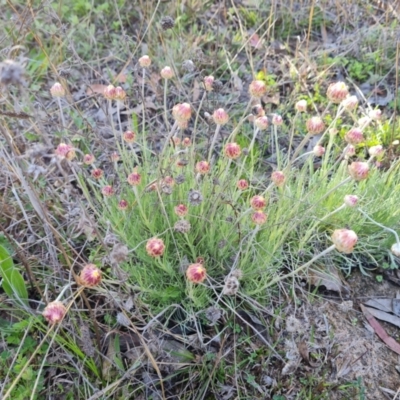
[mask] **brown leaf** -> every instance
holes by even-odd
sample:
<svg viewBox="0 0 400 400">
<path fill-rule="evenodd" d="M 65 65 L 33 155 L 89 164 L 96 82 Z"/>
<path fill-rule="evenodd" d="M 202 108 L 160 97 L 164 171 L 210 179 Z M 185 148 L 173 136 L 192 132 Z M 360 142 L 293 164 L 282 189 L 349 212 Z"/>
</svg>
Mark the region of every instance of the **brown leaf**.
<svg viewBox="0 0 400 400">
<path fill-rule="evenodd" d="M 385 330 L 373 316 L 369 310 L 364 306 L 361 304 L 360 306 L 362 311 L 368 322 L 371 325 L 375 332 L 388 347 L 395 352 L 400 355 L 400 344 L 387 334 Z"/>
<path fill-rule="evenodd" d="M 384 321 L 388 322 L 400 328 L 400 318 L 396 316 L 380 310 L 374 309 L 376 308 L 365 307 L 365 309 L 369 311 L 373 317 L 377 318 Z"/>
<path fill-rule="evenodd" d="M 327 290 L 339 292 L 340 293 L 345 292 L 349 292 L 349 289 L 346 284 L 342 281 L 338 271 L 334 266 L 327 265 L 325 266 L 318 266 L 309 271 L 307 279 L 310 284 L 317 287 L 320 286 L 324 286 Z"/>
</svg>

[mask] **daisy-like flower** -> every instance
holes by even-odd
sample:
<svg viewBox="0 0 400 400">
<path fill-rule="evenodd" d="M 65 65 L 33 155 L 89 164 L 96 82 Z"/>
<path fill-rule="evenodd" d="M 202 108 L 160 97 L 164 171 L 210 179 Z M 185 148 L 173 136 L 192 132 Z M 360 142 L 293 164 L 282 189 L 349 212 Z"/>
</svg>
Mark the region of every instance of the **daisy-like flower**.
<svg viewBox="0 0 400 400">
<path fill-rule="evenodd" d="M 148 255 L 154 258 L 162 256 L 165 250 L 165 245 L 162 239 L 156 238 L 152 238 L 147 241 L 146 247 L 146 251 Z"/>
<path fill-rule="evenodd" d="M 206 278 L 206 270 L 202 263 L 196 263 L 195 264 L 191 264 L 187 269 L 186 274 L 187 280 L 193 283 L 199 283 L 203 282 Z"/>
<path fill-rule="evenodd" d="M 83 286 L 89 287 L 93 287 L 99 285 L 101 281 L 102 277 L 102 273 L 100 269 L 94 264 L 86 264 L 80 273 L 79 278 L 79 283 Z"/>
<path fill-rule="evenodd" d="M 64 306 L 62 302 L 58 301 L 54 301 L 54 302 L 49 303 L 45 308 L 42 314 L 47 321 L 51 324 L 56 324 L 61 322 L 65 315 L 67 311 L 65 306 Z"/>
</svg>

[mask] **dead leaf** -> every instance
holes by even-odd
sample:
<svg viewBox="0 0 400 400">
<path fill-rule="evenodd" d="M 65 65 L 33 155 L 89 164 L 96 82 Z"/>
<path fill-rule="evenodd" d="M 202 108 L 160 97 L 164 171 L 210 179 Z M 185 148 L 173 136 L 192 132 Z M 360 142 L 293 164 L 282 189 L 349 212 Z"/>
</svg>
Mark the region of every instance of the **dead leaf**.
<svg viewBox="0 0 400 400">
<path fill-rule="evenodd" d="M 337 292 L 341 293 L 344 292 L 348 293 L 349 289 L 347 285 L 343 282 L 339 274 L 339 271 L 334 266 L 329 265 L 325 266 L 318 266 L 309 271 L 307 279 L 310 284 L 317 287 L 324 286 L 328 290 Z"/>
<path fill-rule="evenodd" d="M 387 334 L 385 330 L 373 316 L 370 311 L 366 307 L 361 304 L 360 306 L 362 311 L 368 322 L 371 325 L 375 332 L 388 347 L 395 352 L 400 355 L 400 344 Z"/>
<path fill-rule="evenodd" d="M 256 49 L 260 49 L 262 46 L 262 41 L 257 33 L 253 33 L 250 37 L 249 42 L 250 45 Z"/>
<path fill-rule="evenodd" d="M 370 312 L 372 316 L 381 320 L 384 321 L 388 322 L 400 328 L 400 318 L 396 316 L 380 310 L 378 310 L 374 308 L 368 307 L 363 307 Z"/>
<path fill-rule="evenodd" d="M 193 94 L 192 98 L 192 102 L 195 103 L 199 100 L 201 91 L 201 86 L 197 80 L 195 80 L 194 83 Z"/>
</svg>

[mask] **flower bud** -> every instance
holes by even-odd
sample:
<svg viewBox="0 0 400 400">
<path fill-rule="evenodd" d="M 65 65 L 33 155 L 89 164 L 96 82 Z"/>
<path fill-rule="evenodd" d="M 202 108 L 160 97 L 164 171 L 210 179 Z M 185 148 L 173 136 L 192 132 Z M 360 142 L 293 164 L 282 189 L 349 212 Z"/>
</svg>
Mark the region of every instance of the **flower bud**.
<svg viewBox="0 0 400 400">
<path fill-rule="evenodd" d="M 68 144 L 62 143 L 60 143 L 57 147 L 55 151 L 55 153 L 58 157 L 67 159 L 67 160 L 71 161 L 76 155 L 74 147 Z"/>
<path fill-rule="evenodd" d="M 172 78 L 174 77 L 174 73 L 172 69 L 168 66 L 166 66 L 161 70 L 160 74 L 162 78 L 167 80 Z"/>
<path fill-rule="evenodd" d="M 310 118 L 306 123 L 306 127 L 309 134 L 314 135 L 318 134 L 323 132 L 325 128 L 325 125 L 321 118 L 317 116 Z"/>
<path fill-rule="evenodd" d="M 354 145 L 356 145 L 362 143 L 364 140 L 364 138 L 362 130 L 359 128 L 353 128 L 345 134 L 344 139 L 347 143 Z"/>
<path fill-rule="evenodd" d="M 53 324 L 60 323 L 64 317 L 67 311 L 66 307 L 64 306 L 62 302 L 58 301 L 53 301 L 48 304 L 45 308 L 42 314 L 45 319 L 51 324 Z"/>
<path fill-rule="evenodd" d="M 368 177 L 369 169 L 368 163 L 364 162 L 353 162 L 348 168 L 350 176 L 357 181 L 360 181 L 365 179 Z"/>
<path fill-rule="evenodd" d="M 265 94 L 267 89 L 266 85 L 263 81 L 259 80 L 255 80 L 251 82 L 249 86 L 249 92 L 252 97 L 260 98 L 261 97 Z"/>
<path fill-rule="evenodd" d="M 123 101 L 126 97 L 126 93 L 124 89 L 121 87 L 119 86 L 115 88 L 115 100 L 118 100 Z"/>
<path fill-rule="evenodd" d="M 141 180 L 141 176 L 135 169 L 135 171 L 128 175 L 127 180 L 128 183 L 133 186 L 137 186 L 140 184 Z"/>
<path fill-rule="evenodd" d="M 158 257 L 162 256 L 165 250 L 165 246 L 163 240 L 161 239 L 156 238 L 152 238 L 147 241 L 146 247 L 146 251 L 149 256 L 154 257 Z"/>
<path fill-rule="evenodd" d="M 265 198 L 259 195 L 255 195 L 257 196 L 253 196 L 250 200 L 250 205 L 254 210 L 258 211 L 264 209 L 266 206 L 266 202 Z"/>
<path fill-rule="evenodd" d="M 186 276 L 188 280 L 189 281 L 193 283 L 199 283 L 203 282 L 206 278 L 206 271 L 205 267 L 201 264 L 200 263 L 190 264 L 186 271 Z"/>
<path fill-rule="evenodd" d="M 187 206 L 183 204 L 178 204 L 180 205 L 175 206 L 174 211 L 177 216 L 182 217 L 186 216 L 188 212 L 188 208 Z"/>
<path fill-rule="evenodd" d="M 201 192 L 200 192 L 196 190 L 190 190 L 188 196 L 188 200 L 190 204 L 196 206 L 201 204 L 203 200 L 203 196 L 202 196 Z"/>
<path fill-rule="evenodd" d="M 330 101 L 337 104 L 341 103 L 349 94 L 348 88 L 344 82 L 337 82 L 330 85 L 329 86 L 327 92 L 327 96 Z"/>
<path fill-rule="evenodd" d="M 112 162 L 118 162 L 120 159 L 120 157 L 118 153 L 117 152 L 113 152 L 110 157 Z"/>
<path fill-rule="evenodd" d="M 344 204 L 349 207 L 354 207 L 357 205 L 359 198 L 358 200 L 358 196 L 354 195 L 346 195 L 344 198 Z"/>
<path fill-rule="evenodd" d="M 185 137 L 182 141 L 182 147 L 186 148 L 191 146 L 192 142 L 191 144 L 191 139 L 187 137 Z"/>
<path fill-rule="evenodd" d="M 108 85 L 104 90 L 103 94 L 105 99 L 110 100 L 114 100 L 116 95 L 116 88 L 112 85 Z"/>
<path fill-rule="evenodd" d="M 371 118 L 373 120 L 380 120 L 382 115 L 382 113 L 380 109 L 374 109 L 376 110 L 371 110 L 368 114 L 369 118 Z"/>
<path fill-rule="evenodd" d="M 207 76 L 204 78 L 204 82 L 205 90 L 209 92 L 213 90 L 214 77 L 212 76 Z"/>
<path fill-rule="evenodd" d="M 383 154 L 383 146 L 381 145 L 375 145 L 377 146 L 373 146 L 368 149 L 368 152 L 371 157 L 377 157 Z"/>
<path fill-rule="evenodd" d="M 240 156 L 241 152 L 241 150 L 240 146 L 236 143 L 232 142 L 234 143 L 227 143 L 225 146 L 224 150 L 224 154 L 227 158 L 232 159 L 236 159 Z"/>
<path fill-rule="evenodd" d="M 286 180 L 286 178 L 283 172 L 281 171 L 273 171 L 271 175 L 271 179 L 274 184 L 279 187 L 282 187 L 284 184 Z"/>
<path fill-rule="evenodd" d="M 191 108 L 190 104 L 186 103 L 179 103 L 174 106 L 172 110 L 172 114 L 174 119 L 179 122 L 180 121 L 184 122 L 188 121 L 191 117 Z"/>
<path fill-rule="evenodd" d="M 283 121 L 282 117 L 280 115 L 276 114 L 274 114 L 272 118 L 272 124 L 278 126 L 282 125 Z"/>
<path fill-rule="evenodd" d="M 144 55 L 140 58 L 139 59 L 139 65 L 143 68 L 148 68 L 151 64 L 151 60 L 149 56 L 148 55 Z"/>
<path fill-rule="evenodd" d="M 343 152 L 344 154 L 344 156 L 347 160 L 350 157 L 354 156 L 356 152 L 355 151 L 355 147 L 352 145 L 347 145 Z"/>
<path fill-rule="evenodd" d="M 266 116 L 262 116 L 255 119 L 254 123 L 257 128 L 261 130 L 265 130 L 268 128 L 269 122 L 268 124 L 268 119 Z"/>
<path fill-rule="evenodd" d="M 358 238 L 355 232 L 351 230 L 345 229 L 339 229 L 334 231 L 331 238 L 337 250 L 346 254 L 348 254 L 352 252 L 358 240 Z"/>
<path fill-rule="evenodd" d="M 102 194 L 106 197 L 111 197 L 114 193 L 114 191 L 112 187 L 113 186 L 107 185 L 105 186 L 101 189 Z"/>
<path fill-rule="evenodd" d="M 254 224 L 255 223 L 257 225 L 263 225 L 267 220 L 267 216 L 263 211 L 259 210 L 258 211 L 254 211 L 256 212 L 252 214 L 251 218 Z"/>
<path fill-rule="evenodd" d="M 133 131 L 127 131 L 123 133 L 123 140 L 127 143 L 133 143 L 135 141 L 136 135 Z"/>
<path fill-rule="evenodd" d="M 237 187 L 238 189 L 244 191 L 242 190 L 246 190 L 249 186 L 248 182 L 246 181 L 248 180 L 242 179 L 237 182 Z"/>
<path fill-rule="evenodd" d="M 357 122 L 357 123 L 361 128 L 365 128 L 371 121 L 371 119 L 369 117 L 365 116 L 360 118 L 359 118 Z"/>
<path fill-rule="evenodd" d="M 342 105 L 345 109 L 350 111 L 356 109 L 358 105 L 358 101 L 357 97 L 353 95 L 348 97 L 342 101 Z"/>
<path fill-rule="evenodd" d="M 64 97 L 65 95 L 65 90 L 61 84 L 57 82 L 53 84 L 54 85 L 50 88 L 50 92 L 53 98 Z"/>
<path fill-rule="evenodd" d="M 104 174 L 103 170 L 99 168 L 96 168 L 91 171 L 91 175 L 94 179 L 98 180 L 102 178 Z"/>
<path fill-rule="evenodd" d="M 128 207 L 129 205 L 127 201 L 123 199 L 118 202 L 118 209 L 122 211 L 125 211 Z"/>
<path fill-rule="evenodd" d="M 296 111 L 301 112 L 306 112 L 307 110 L 307 101 L 305 100 L 299 100 L 295 105 L 295 107 Z"/>
<path fill-rule="evenodd" d="M 83 163 L 86 165 L 91 165 L 95 162 L 95 158 L 94 155 L 90 154 L 85 154 L 83 158 Z"/>
<path fill-rule="evenodd" d="M 190 222 L 186 220 L 182 219 L 181 219 L 174 224 L 174 230 L 180 233 L 186 234 L 186 233 L 190 232 L 191 226 Z"/>
<path fill-rule="evenodd" d="M 198 161 L 200 162 L 196 163 L 195 169 L 197 173 L 202 174 L 207 174 L 210 170 L 210 164 L 206 161 Z"/>
<path fill-rule="evenodd" d="M 317 146 L 314 146 L 313 150 L 313 154 L 317 157 L 321 157 L 323 156 L 325 152 L 325 148 L 324 147 L 320 145 L 315 145 Z"/>
<path fill-rule="evenodd" d="M 213 117 L 214 122 L 218 125 L 224 125 L 228 122 L 229 118 L 229 116 L 226 111 L 222 108 L 218 108 L 220 109 L 215 110 L 212 117 Z"/>
<path fill-rule="evenodd" d="M 100 269 L 94 264 L 86 264 L 80 273 L 79 278 L 79 282 L 82 286 L 93 287 L 99 285 L 101 281 L 102 277 L 102 273 Z"/>
</svg>

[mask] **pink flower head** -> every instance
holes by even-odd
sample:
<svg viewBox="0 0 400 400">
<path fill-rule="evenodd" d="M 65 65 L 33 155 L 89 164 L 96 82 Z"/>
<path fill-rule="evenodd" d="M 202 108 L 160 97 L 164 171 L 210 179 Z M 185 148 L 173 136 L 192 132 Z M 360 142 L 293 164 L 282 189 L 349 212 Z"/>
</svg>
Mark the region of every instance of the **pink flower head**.
<svg viewBox="0 0 400 400">
<path fill-rule="evenodd" d="M 58 301 L 53 301 L 46 306 L 42 314 L 45 319 L 51 324 L 53 324 L 60 323 L 64 317 L 67 311 L 66 307 L 64 306 L 62 302 Z"/>
<path fill-rule="evenodd" d="M 195 168 L 197 173 L 198 172 L 200 174 L 207 174 L 210 170 L 210 164 L 206 161 L 201 161 L 197 162 Z"/>
<path fill-rule="evenodd" d="M 352 164 L 350 164 L 348 168 L 350 176 L 357 181 L 360 181 L 365 179 L 368 177 L 369 169 L 368 163 L 364 162 L 352 162 Z"/>
<path fill-rule="evenodd" d="M 123 133 L 123 140 L 127 143 L 133 143 L 135 141 L 136 135 L 133 131 L 127 131 Z"/>
<path fill-rule="evenodd" d="M 244 191 L 242 190 L 246 190 L 249 186 L 248 181 L 244 179 L 240 179 L 237 183 L 237 187 L 238 189 Z"/>
<path fill-rule="evenodd" d="M 74 147 L 68 144 L 64 143 L 60 143 L 57 147 L 55 151 L 55 153 L 58 157 L 67 159 L 67 160 L 71 161 L 76 155 Z"/>
<path fill-rule="evenodd" d="M 342 106 L 347 110 L 352 110 L 356 109 L 358 105 L 358 101 L 357 97 L 353 95 L 348 97 L 342 101 Z"/>
<path fill-rule="evenodd" d="M 143 56 L 139 58 L 139 65 L 143 68 L 148 68 L 151 64 L 151 60 L 149 56 L 147 55 L 143 55 Z"/>
<path fill-rule="evenodd" d="M 154 238 L 152 238 L 147 241 L 146 248 L 147 254 L 152 257 L 158 257 L 162 256 L 165 250 L 165 245 L 162 239 Z"/>
<path fill-rule="evenodd" d="M 282 187 L 284 184 L 286 180 L 285 174 L 281 171 L 273 171 L 271 175 L 271 179 L 274 184 L 279 187 Z"/>
<path fill-rule="evenodd" d="M 98 180 L 102 178 L 104 174 L 103 170 L 99 168 L 96 168 L 91 171 L 91 175 L 94 179 Z"/>
<path fill-rule="evenodd" d="M 103 94 L 104 96 L 107 100 L 114 100 L 116 95 L 116 87 L 115 89 L 114 85 L 108 85 L 104 90 Z"/>
<path fill-rule="evenodd" d="M 79 278 L 79 282 L 82 286 L 93 287 L 99 285 L 101 281 L 102 277 L 102 273 L 100 269 L 94 264 L 86 264 L 80 273 Z"/>
<path fill-rule="evenodd" d="M 356 145 L 362 143 L 364 140 L 364 138 L 362 130 L 359 128 L 353 128 L 345 134 L 344 139 L 347 143 L 354 145 Z"/>
<path fill-rule="evenodd" d="M 163 178 L 161 182 L 161 185 L 166 185 L 172 187 L 175 185 L 175 181 L 173 177 L 169 176 L 167 176 Z"/>
<path fill-rule="evenodd" d="M 127 181 L 130 185 L 135 186 L 139 185 L 141 181 L 141 175 L 135 170 L 133 170 L 135 171 L 128 175 Z"/>
<path fill-rule="evenodd" d="M 313 152 L 316 157 L 321 157 L 323 156 L 325 152 L 325 148 L 324 147 L 320 145 L 316 145 L 315 147 L 314 145 Z"/>
<path fill-rule="evenodd" d="M 191 142 L 190 138 L 186 137 L 182 140 L 182 147 L 186 148 L 191 146 Z"/>
<path fill-rule="evenodd" d="M 108 185 L 104 186 L 101 190 L 102 194 L 106 197 L 109 197 L 113 195 L 114 193 L 114 191 L 112 187 L 113 186 Z"/>
<path fill-rule="evenodd" d="M 95 159 L 94 155 L 90 154 L 85 154 L 83 158 L 83 163 L 86 165 L 90 165 L 94 163 L 95 161 Z"/>
<path fill-rule="evenodd" d="M 178 103 L 173 107 L 172 112 L 173 117 L 176 121 L 180 121 L 187 122 L 191 117 L 191 108 L 190 104 L 186 103 Z"/>
<path fill-rule="evenodd" d="M 337 82 L 330 85 L 329 86 L 327 92 L 327 96 L 330 101 L 337 104 L 341 103 L 349 94 L 348 88 L 344 82 Z"/>
<path fill-rule="evenodd" d="M 306 122 L 306 127 L 309 134 L 314 135 L 318 134 L 323 132 L 325 128 L 325 125 L 321 118 L 317 116 L 315 116 L 311 118 Z"/>
<path fill-rule="evenodd" d="M 306 112 L 307 110 L 307 101 L 305 100 L 299 100 L 295 105 L 295 107 L 296 111 L 301 112 Z"/>
<path fill-rule="evenodd" d="M 180 205 L 175 206 L 174 210 L 176 215 L 180 217 L 182 217 L 186 216 L 188 212 L 188 208 L 187 206 L 183 204 L 178 204 Z"/>
<path fill-rule="evenodd" d="M 204 79 L 204 84 L 206 91 L 210 92 L 211 91 L 213 90 L 214 77 L 212 76 L 206 76 Z"/>
<path fill-rule="evenodd" d="M 57 82 L 53 84 L 54 85 L 50 88 L 50 92 L 53 98 L 62 97 L 66 96 L 65 95 L 65 90 L 62 85 L 58 82 Z"/>
<path fill-rule="evenodd" d="M 282 125 L 283 121 L 282 117 L 280 115 L 276 114 L 274 114 L 272 118 L 272 124 L 278 126 Z"/>
<path fill-rule="evenodd" d="M 260 98 L 261 97 L 265 94 L 267 89 L 266 85 L 263 81 L 259 80 L 255 80 L 251 82 L 249 86 L 249 92 L 252 97 Z"/>
<path fill-rule="evenodd" d="M 254 123 L 257 128 L 261 130 L 265 130 L 268 128 L 269 122 L 267 117 L 266 116 L 262 116 L 255 119 Z"/>
<path fill-rule="evenodd" d="M 355 153 L 355 147 L 352 145 L 348 145 L 344 150 L 344 155 L 346 159 L 355 155 L 356 151 Z"/>
<path fill-rule="evenodd" d="M 257 225 L 263 225 L 267 220 L 267 216 L 263 211 L 259 210 L 253 213 L 251 217 L 252 221 Z"/>
<path fill-rule="evenodd" d="M 202 263 L 201 265 L 201 263 L 190 264 L 186 271 L 186 276 L 188 280 L 189 281 L 197 284 L 203 282 L 206 278 L 206 270 Z"/>
<path fill-rule="evenodd" d="M 379 109 L 374 109 L 376 110 L 371 110 L 368 114 L 369 118 L 371 118 L 373 120 L 380 120 L 382 115 L 382 111 Z"/>
<path fill-rule="evenodd" d="M 167 66 L 163 68 L 160 73 L 162 78 L 167 80 L 172 78 L 174 77 L 174 73 L 172 69 L 168 66 Z"/>
<path fill-rule="evenodd" d="M 124 211 L 128 208 L 129 204 L 128 203 L 125 199 L 123 199 L 118 202 L 118 209 Z"/>
<path fill-rule="evenodd" d="M 371 157 L 378 157 L 382 155 L 383 153 L 383 146 L 381 145 L 375 145 L 377 146 L 373 146 L 368 149 L 368 152 Z"/>
<path fill-rule="evenodd" d="M 110 155 L 112 156 L 110 157 L 112 162 L 118 162 L 120 159 L 120 155 L 116 152 L 114 152 Z"/>
<path fill-rule="evenodd" d="M 115 100 L 118 100 L 123 101 L 126 97 L 126 93 L 124 89 L 121 87 L 119 86 L 115 88 Z"/>
<path fill-rule="evenodd" d="M 264 209 L 266 206 L 266 202 L 265 198 L 259 195 L 255 195 L 257 196 L 253 196 L 250 200 L 250 205 L 254 210 L 258 211 Z"/>
<path fill-rule="evenodd" d="M 360 127 L 365 128 L 371 121 L 371 119 L 369 117 L 365 116 L 360 118 L 359 118 L 357 122 Z"/>
<path fill-rule="evenodd" d="M 236 143 L 232 142 L 233 143 L 227 143 L 225 146 L 224 150 L 224 154 L 227 158 L 232 159 L 237 159 L 241 154 L 241 150 L 240 146 Z"/>
<path fill-rule="evenodd" d="M 358 196 L 354 195 L 345 195 L 344 200 L 344 204 L 349 207 L 355 207 L 357 204 L 359 199 Z"/>
<path fill-rule="evenodd" d="M 226 111 L 222 108 L 218 108 L 220 109 L 215 110 L 213 114 L 213 118 L 214 122 L 218 125 L 224 125 L 228 122 L 229 118 L 229 116 Z"/>
<path fill-rule="evenodd" d="M 181 139 L 179 137 L 175 136 L 174 135 L 171 139 L 174 144 L 175 147 L 180 146 L 181 142 Z"/>
<path fill-rule="evenodd" d="M 358 238 L 355 232 L 351 230 L 345 229 L 339 229 L 334 231 L 331 238 L 337 250 L 346 254 L 348 254 L 352 252 L 358 240 Z"/>
</svg>

